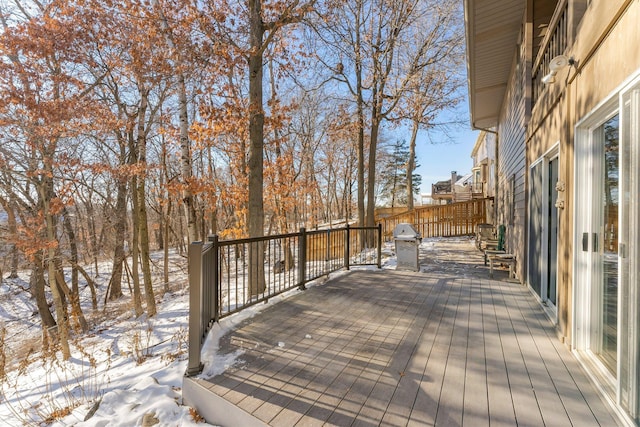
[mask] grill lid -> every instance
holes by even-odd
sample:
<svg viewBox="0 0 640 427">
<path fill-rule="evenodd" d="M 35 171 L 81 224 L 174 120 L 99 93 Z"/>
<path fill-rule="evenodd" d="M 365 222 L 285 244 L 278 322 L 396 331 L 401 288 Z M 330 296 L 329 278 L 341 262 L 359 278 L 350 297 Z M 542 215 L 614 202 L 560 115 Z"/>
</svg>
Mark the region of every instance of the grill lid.
<svg viewBox="0 0 640 427">
<path fill-rule="evenodd" d="M 400 223 L 394 228 L 393 235 L 394 239 L 420 239 L 421 237 L 420 233 L 414 228 L 412 224 L 406 223 Z"/>
</svg>

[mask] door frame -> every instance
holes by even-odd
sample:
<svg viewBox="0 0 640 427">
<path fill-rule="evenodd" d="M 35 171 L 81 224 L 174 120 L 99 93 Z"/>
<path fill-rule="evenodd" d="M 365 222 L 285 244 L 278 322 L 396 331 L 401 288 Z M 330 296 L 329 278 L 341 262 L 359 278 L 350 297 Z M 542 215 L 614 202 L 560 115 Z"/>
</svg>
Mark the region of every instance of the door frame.
<svg viewBox="0 0 640 427">
<path fill-rule="evenodd" d="M 551 201 L 548 192 L 550 184 L 549 179 L 549 166 L 551 161 L 558 159 L 558 168 L 560 165 L 560 141 L 556 141 L 546 152 L 532 163 L 529 168 L 530 177 L 534 167 L 541 165 L 542 169 L 541 173 L 542 177 L 541 189 L 542 193 L 541 218 L 541 227 L 540 234 L 543 238 L 540 249 L 541 253 L 540 267 L 544 270 L 540 272 L 540 296 L 536 293 L 530 283 L 532 260 L 528 259 L 527 278 L 529 287 L 541 303 L 548 317 L 556 324 L 558 320 L 557 315 L 558 287 L 558 282 L 556 278 L 556 304 L 549 304 L 548 285 L 549 250 L 550 248 L 548 238 L 550 231 L 549 217 L 548 214 L 551 203 L 556 203 L 556 200 Z M 558 260 L 556 257 L 556 271 L 558 271 Z M 558 233 L 556 233 L 556 244 L 558 244 Z M 533 238 L 529 233 L 528 239 Z M 528 218 L 532 218 L 531 211 Z"/>
<path fill-rule="evenodd" d="M 599 230 L 594 229 L 595 223 L 599 218 L 600 214 L 592 209 L 596 201 L 593 177 L 601 175 L 600 158 L 594 155 L 599 141 L 595 140 L 598 129 L 611 118 L 620 114 L 618 92 L 597 107 L 576 125 L 575 163 L 574 254 L 574 283 L 576 283 L 574 294 L 574 348 L 580 351 L 583 356 L 589 359 L 591 369 L 596 371 L 600 383 L 617 395 L 617 382 L 619 369 L 616 370 L 616 375 L 612 375 L 591 349 L 596 347 L 599 343 L 592 343 L 595 319 L 599 319 L 601 313 L 597 307 L 598 287 L 594 288 L 594 282 L 599 276 L 598 249 L 601 245 Z"/>
</svg>

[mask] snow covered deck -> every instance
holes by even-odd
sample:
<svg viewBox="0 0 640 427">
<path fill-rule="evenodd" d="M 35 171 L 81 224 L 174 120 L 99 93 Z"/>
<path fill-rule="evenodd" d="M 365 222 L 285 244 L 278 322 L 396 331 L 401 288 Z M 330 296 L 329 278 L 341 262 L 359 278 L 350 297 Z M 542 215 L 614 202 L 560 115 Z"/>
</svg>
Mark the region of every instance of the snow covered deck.
<svg viewBox="0 0 640 427">
<path fill-rule="evenodd" d="M 338 426 L 409 425 L 472 426 L 492 425 L 615 426 L 618 422 L 567 348 L 560 343 L 545 313 L 528 290 L 517 283 L 502 280 L 508 275 L 502 270 L 495 280 L 489 279 L 487 269 L 480 267 L 481 254 L 470 249 L 466 256 L 467 261 L 477 258 L 477 265 L 472 265 L 471 274 L 461 274 L 462 270 L 429 268 L 420 273 L 386 270 L 349 272 L 270 307 L 240 324 L 220 340 L 220 355 L 243 350 L 237 364 L 211 379 L 186 378 L 184 384 L 184 398 L 212 423 L 223 426 L 252 425 L 290 426 L 334 425 Z"/>
</svg>

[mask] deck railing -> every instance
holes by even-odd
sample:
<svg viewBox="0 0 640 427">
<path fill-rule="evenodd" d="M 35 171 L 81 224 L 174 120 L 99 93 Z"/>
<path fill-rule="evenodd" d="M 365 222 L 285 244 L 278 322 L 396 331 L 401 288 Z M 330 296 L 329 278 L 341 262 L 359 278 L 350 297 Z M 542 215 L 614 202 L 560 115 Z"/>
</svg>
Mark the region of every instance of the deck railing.
<svg viewBox="0 0 640 427">
<path fill-rule="evenodd" d="M 482 194 L 484 191 L 484 187 L 485 183 L 483 182 L 474 182 L 470 184 L 472 193 L 477 194 Z"/>
<path fill-rule="evenodd" d="M 212 235 L 207 242 L 195 242 L 190 245 L 188 255 L 189 263 L 190 307 L 189 320 L 189 357 L 187 375 L 195 375 L 201 371 L 200 351 L 207 333 L 213 324 L 222 318 L 297 287 L 303 289 L 306 283 L 343 268 L 359 265 L 374 265 L 381 269 L 382 227 L 347 227 L 336 229 L 306 231 L 303 227 L 298 233 L 223 241 Z"/>
<path fill-rule="evenodd" d="M 405 213 L 381 219 L 383 237 L 390 240 L 396 226 L 401 223 L 409 223 L 413 225 L 423 238 L 436 237 L 470 236 L 475 234 L 477 224 L 486 223 L 487 203 L 493 199 L 486 198 L 448 204 L 420 207 Z"/>
<path fill-rule="evenodd" d="M 546 86 L 542 83 L 542 78 L 550 71 L 549 64 L 554 57 L 564 54 L 568 46 L 569 33 L 568 0 L 560 0 L 558 4 L 549 24 L 547 33 L 543 40 L 533 64 L 532 75 L 532 104 L 535 105 Z"/>
</svg>

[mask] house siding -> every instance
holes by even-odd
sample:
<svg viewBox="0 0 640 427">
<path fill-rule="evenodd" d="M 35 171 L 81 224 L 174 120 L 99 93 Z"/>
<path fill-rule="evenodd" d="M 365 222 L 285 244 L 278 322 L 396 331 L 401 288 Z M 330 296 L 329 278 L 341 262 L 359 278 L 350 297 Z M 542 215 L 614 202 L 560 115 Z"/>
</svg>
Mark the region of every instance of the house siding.
<svg viewBox="0 0 640 427">
<path fill-rule="evenodd" d="M 498 185 L 496 206 L 498 223 L 507 225 L 506 240 L 506 245 L 509 250 L 516 255 L 517 262 L 516 273 L 520 281 L 524 281 L 526 265 L 525 259 L 526 226 L 526 155 L 525 132 L 527 104 L 521 87 L 523 77 L 516 65 L 520 60 L 524 62 L 525 58 L 514 58 L 514 64 L 509 86 L 507 91 L 503 110 L 500 119 L 498 149 Z M 518 55 L 522 55 L 523 50 L 519 50 Z"/>
</svg>

